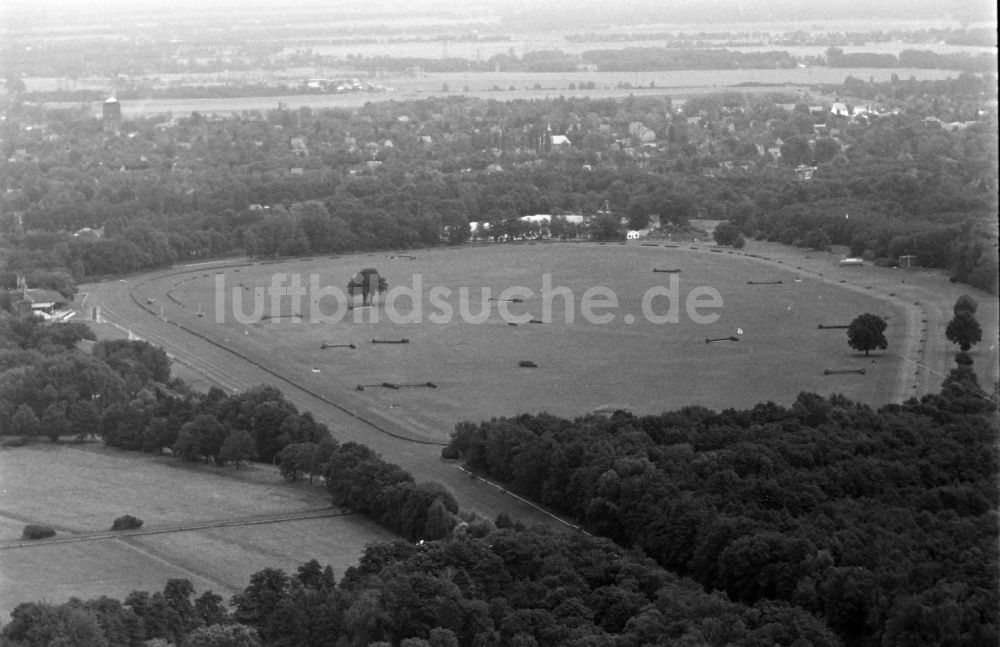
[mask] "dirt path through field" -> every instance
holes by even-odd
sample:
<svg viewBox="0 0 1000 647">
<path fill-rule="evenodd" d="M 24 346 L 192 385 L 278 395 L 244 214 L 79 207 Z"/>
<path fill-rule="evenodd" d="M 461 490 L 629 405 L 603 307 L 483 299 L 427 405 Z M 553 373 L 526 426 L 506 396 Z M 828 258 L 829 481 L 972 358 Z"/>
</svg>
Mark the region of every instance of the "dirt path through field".
<svg viewBox="0 0 1000 647">
<path fill-rule="evenodd" d="M 283 523 L 308 519 L 350 516 L 357 513 L 336 510 L 329 508 L 294 511 L 279 515 L 263 515 L 230 519 L 219 519 L 191 524 L 182 524 L 160 527 L 154 527 L 132 530 L 87 532 L 54 538 L 30 541 L 21 540 L 0 542 L 0 550 L 20 548 L 31 548 L 57 544 L 115 539 L 182 532 L 186 532 L 225 527 L 241 527 L 266 524 Z"/>
</svg>

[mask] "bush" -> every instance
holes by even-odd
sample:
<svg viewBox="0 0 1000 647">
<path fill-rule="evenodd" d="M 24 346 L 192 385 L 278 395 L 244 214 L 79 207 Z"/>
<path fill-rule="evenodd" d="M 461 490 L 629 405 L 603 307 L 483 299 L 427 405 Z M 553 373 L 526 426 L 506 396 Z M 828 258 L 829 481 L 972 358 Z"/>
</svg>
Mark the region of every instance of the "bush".
<svg viewBox="0 0 1000 647">
<path fill-rule="evenodd" d="M 441 450 L 441 454 L 442 458 L 447 459 L 455 459 L 460 458 L 460 454 L 458 450 L 453 446 L 449 444 Z"/>
<path fill-rule="evenodd" d="M 29 524 L 26 525 L 22 534 L 22 539 L 29 540 L 35 540 L 49 538 L 54 536 L 57 532 L 52 528 L 47 526 L 36 524 Z"/>
<path fill-rule="evenodd" d="M 130 515 L 124 515 L 115 519 L 111 529 L 116 531 L 137 529 L 141 527 L 143 523 L 142 520 Z"/>
<path fill-rule="evenodd" d="M 7 437 L 0 440 L 0 447 L 21 447 L 25 445 L 26 441 L 23 437 L 19 436 L 14 436 L 12 437 Z"/>
</svg>

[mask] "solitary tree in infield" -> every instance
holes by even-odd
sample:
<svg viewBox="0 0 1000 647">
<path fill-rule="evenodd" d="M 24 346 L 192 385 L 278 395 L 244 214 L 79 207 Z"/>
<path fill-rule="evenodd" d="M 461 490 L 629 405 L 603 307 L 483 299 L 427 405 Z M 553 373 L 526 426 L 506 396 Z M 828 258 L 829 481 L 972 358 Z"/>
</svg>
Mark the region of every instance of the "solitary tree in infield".
<svg viewBox="0 0 1000 647">
<path fill-rule="evenodd" d="M 946 329 L 946 338 L 950 341 L 958 345 L 961 351 L 966 352 L 975 344 L 981 341 L 982 331 L 980 326 L 972 313 L 966 310 L 958 310 Z"/>
<path fill-rule="evenodd" d="M 867 357 L 872 349 L 887 349 L 887 342 L 884 332 L 887 326 L 885 320 L 876 315 L 866 313 L 855 318 L 850 324 L 847 331 L 849 345 L 856 350 L 863 351 Z"/>
</svg>

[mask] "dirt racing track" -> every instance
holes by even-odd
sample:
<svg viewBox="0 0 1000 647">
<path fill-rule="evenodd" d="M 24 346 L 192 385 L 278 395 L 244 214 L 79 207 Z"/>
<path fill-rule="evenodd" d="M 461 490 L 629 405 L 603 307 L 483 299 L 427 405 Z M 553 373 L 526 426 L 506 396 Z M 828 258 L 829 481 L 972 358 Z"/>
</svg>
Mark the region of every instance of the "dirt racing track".
<svg viewBox="0 0 1000 647">
<path fill-rule="evenodd" d="M 492 518 L 503 512 L 529 525 L 541 524 L 564 529 L 577 529 L 574 525 L 489 483 L 472 476 L 457 465 L 440 459 L 440 450 L 444 443 L 387 420 L 371 421 L 286 377 L 260 360 L 240 355 L 220 342 L 199 334 L 181 324 L 158 318 L 156 303 L 148 304 L 136 294 L 140 287 L 157 279 L 191 273 L 195 268 L 154 273 L 128 279 L 87 286 L 86 307 L 99 306 L 102 320 L 124 329 L 134 337 L 164 348 L 172 360 L 193 370 L 229 392 L 237 392 L 263 384 L 274 385 L 302 411 L 311 411 L 317 420 L 327 425 L 340 442 L 352 441 L 367 445 L 389 460 L 410 471 L 419 480 L 438 481 L 451 489 L 463 509 L 475 510 Z"/>
</svg>

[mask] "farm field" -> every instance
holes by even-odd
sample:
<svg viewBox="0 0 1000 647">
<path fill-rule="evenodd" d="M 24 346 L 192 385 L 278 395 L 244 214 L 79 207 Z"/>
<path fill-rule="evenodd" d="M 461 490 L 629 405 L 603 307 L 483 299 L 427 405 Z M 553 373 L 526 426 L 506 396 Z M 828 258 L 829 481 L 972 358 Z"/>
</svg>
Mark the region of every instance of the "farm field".
<svg viewBox="0 0 1000 647">
<path fill-rule="evenodd" d="M 566 34 L 528 33 L 516 39 L 491 41 L 451 41 L 387 42 L 316 45 L 309 49 L 319 54 L 338 57 L 357 56 L 375 57 L 382 56 L 427 58 L 432 60 L 444 56 L 478 61 L 513 51 L 518 56 L 537 51 L 559 51 L 576 55 L 595 50 L 619 50 L 627 48 L 662 48 L 666 44 L 663 39 L 649 39 L 621 40 L 593 40 L 571 41 L 565 38 Z M 986 47 L 951 45 L 940 43 L 917 44 L 893 41 L 889 42 L 872 42 L 842 47 L 846 53 L 883 53 L 896 55 L 905 50 L 929 50 L 939 53 L 966 53 L 976 54 L 991 51 Z M 767 43 L 748 45 L 734 45 L 724 41 L 721 43 L 709 40 L 703 46 L 743 52 L 778 51 L 788 52 L 793 57 L 823 56 L 828 46 L 793 46 Z M 283 53 L 294 53 L 298 47 L 288 47 Z M 740 31 L 735 31 L 733 41 L 740 37 Z"/>
<path fill-rule="evenodd" d="M 634 96 L 664 96 L 679 104 L 687 97 L 728 90 L 747 92 L 774 92 L 821 84 L 839 84 L 849 75 L 886 82 L 895 74 L 902 78 L 928 80 L 954 78 L 958 73 L 947 70 L 888 68 L 868 68 L 844 69 L 817 67 L 780 70 L 728 70 L 706 71 L 538 73 L 497 73 L 481 74 L 443 73 L 425 74 L 419 77 L 391 77 L 383 80 L 393 91 L 380 93 L 306 94 L 226 98 L 154 99 L 122 102 L 122 112 L 125 117 L 138 117 L 155 114 L 226 113 L 277 109 L 279 102 L 289 108 L 308 107 L 312 109 L 353 108 L 380 101 L 402 101 L 445 96 L 468 96 L 506 101 L 540 99 L 562 96 L 589 97 L 595 99 Z M 31 90 L 104 88 L 106 84 L 101 79 L 92 84 L 38 78 L 24 80 Z M 192 79 L 191 83 L 211 85 L 226 83 L 222 75 L 206 75 L 205 79 Z M 52 108 L 78 109 L 81 102 L 47 103 Z M 294 83 L 313 75 L 314 70 L 304 70 L 302 78 L 288 78 L 281 82 Z M 592 81 L 598 86 L 593 89 L 570 89 L 570 84 L 578 85 Z M 100 103 L 85 103 L 97 116 L 100 112 Z M 334 76 L 354 73 L 330 73 Z M 621 83 L 632 87 L 617 87 Z"/>
<path fill-rule="evenodd" d="M 168 578 L 189 578 L 199 591 L 211 589 L 227 597 L 247 584 L 250 574 L 268 566 L 291 569 L 312 558 L 331 564 L 338 574 L 356 562 L 366 544 L 393 536 L 359 515 L 352 515 L 174 531 L 178 527 L 226 522 L 262 521 L 296 513 L 337 513 L 322 488 L 282 485 L 272 467 L 250 466 L 237 473 L 208 466 L 184 464 L 172 459 L 119 452 L 101 447 L 44 444 L 0 451 L 0 617 L 7 617 L 17 602 L 41 599 L 59 603 L 70 597 L 123 596 L 136 589 L 159 590 Z M 143 531 L 164 530 L 160 533 L 97 538 L 91 535 L 108 530 L 114 517 L 128 513 L 144 519 Z M 63 543 L 41 543 L 20 547 L 20 533 L 26 523 L 44 523 L 57 529 L 56 539 L 80 539 Z"/>
<path fill-rule="evenodd" d="M 424 440 L 445 441 L 457 422 L 538 410 L 571 417 L 603 406 L 650 414 L 694 404 L 715 408 L 748 407 L 767 399 L 788 405 L 800 391 L 839 393 L 874 405 L 894 399 L 903 360 L 881 352 L 867 358 L 847 347 L 844 330 L 818 330 L 818 325 L 847 324 L 855 315 L 870 311 L 889 319 L 888 338 L 897 345 L 908 333 L 904 305 L 836 285 L 790 267 L 764 265 L 755 259 L 702 246 L 697 250 L 636 245 L 522 245 L 415 250 L 411 256 L 387 253 L 288 262 L 179 273 L 135 286 L 136 295 L 155 300 L 155 311 L 263 363 L 291 379 L 370 418 L 405 427 Z M 406 295 L 392 302 L 398 317 L 420 318 L 423 323 L 394 323 L 385 308 L 391 294 L 381 295 L 377 321 L 371 321 L 372 309 L 343 310 L 341 299 L 326 297 L 315 317 L 306 295 L 298 309 L 301 321 L 292 320 L 292 299 L 280 298 L 276 312 L 266 296 L 260 305 L 264 314 L 283 317 L 251 321 L 253 290 L 265 291 L 277 273 L 299 273 L 301 284 L 344 288 L 351 275 L 365 265 L 378 268 L 392 286 L 407 286 L 421 295 L 419 315 Z M 698 324 L 687 317 L 684 300 L 700 285 L 717 289 L 724 303 L 714 324 Z M 676 280 L 678 323 L 652 323 L 643 313 L 643 296 L 652 288 L 669 290 Z M 580 308 L 584 292 L 603 285 L 617 296 L 619 307 L 599 311 L 614 316 L 609 323 L 587 323 Z M 495 298 L 516 285 L 534 292 L 521 303 L 504 303 L 511 313 L 550 322 L 509 326 L 497 302 L 483 301 L 482 288 Z M 445 311 L 428 299 L 434 286 L 450 289 L 451 319 L 434 323 Z M 573 308 L 567 314 L 565 297 L 541 298 L 547 273 L 551 288 L 564 287 L 572 294 Z M 481 324 L 460 313 L 460 287 L 469 287 L 468 313 L 489 312 Z M 651 300 L 654 313 L 665 314 L 673 294 Z M 438 388 L 355 388 L 383 384 L 433 384 Z M 823 375 L 827 369 L 865 369 L 865 375 Z M 707 344 L 705 339 L 732 337 L 740 341 Z M 222 304 L 216 302 L 217 280 L 223 282 Z M 356 348 L 319 348 L 324 344 L 354 344 Z M 653 273 L 654 268 L 681 269 L 678 274 Z M 371 340 L 403 340 L 407 344 L 373 344 Z M 538 368 L 520 368 L 521 360 L 536 362 Z M 547 300 L 551 318 L 544 317 Z"/>
</svg>

